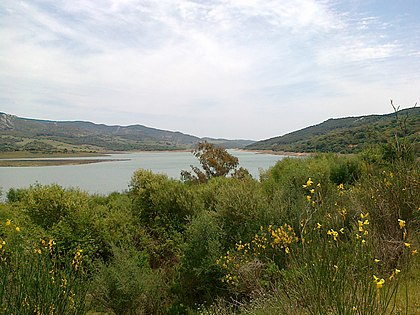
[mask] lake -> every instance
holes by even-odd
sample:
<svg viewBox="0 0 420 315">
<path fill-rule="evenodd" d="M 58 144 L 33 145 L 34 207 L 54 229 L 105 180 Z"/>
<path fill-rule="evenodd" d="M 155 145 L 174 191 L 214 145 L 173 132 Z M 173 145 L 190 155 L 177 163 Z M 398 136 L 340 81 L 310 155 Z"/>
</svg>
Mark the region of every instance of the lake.
<svg viewBox="0 0 420 315">
<path fill-rule="evenodd" d="M 150 170 L 156 173 L 161 173 L 166 174 L 170 177 L 179 179 L 181 170 L 190 170 L 190 165 L 194 165 L 198 166 L 198 160 L 189 152 L 168 152 L 141 152 L 117 154 L 111 154 L 104 158 L 111 160 L 110 161 L 91 164 L 56 166 L 32 167 L 0 167 L 0 186 L 3 192 L 7 192 L 10 188 L 23 188 L 35 183 L 48 184 L 56 183 L 64 187 L 77 187 L 90 193 L 107 194 L 116 191 L 120 192 L 127 189 L 132 175 L 136 170 L 141 168 Z M 264 154 L 235 150 L 228 150 L 230 154 L 238 157 L 241 166 L 247 169 L 254 178 L 259 178 L 259 174 L 260 170 L 265 170 L 285 157 L 280 155 Z M 130 159 L 125 161 L 113 161 L 113 159 Z"/>
</svg>

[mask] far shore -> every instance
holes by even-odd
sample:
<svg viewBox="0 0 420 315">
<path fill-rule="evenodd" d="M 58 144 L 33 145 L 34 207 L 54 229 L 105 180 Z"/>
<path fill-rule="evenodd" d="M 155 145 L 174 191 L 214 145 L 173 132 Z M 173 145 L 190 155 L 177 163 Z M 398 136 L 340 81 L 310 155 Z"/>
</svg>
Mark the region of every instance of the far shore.
<svg viewBox="0 0 420 315">
<path fill-rule="evenodd" d="M 179 149 L 177 150 L 143 150 L 121 151 L 80 152 L 60 153 L 43 153 L 21 152 L 20 151 L 14 152 L 4 152 L 0 153 L 0 167 L 33 167 L 52 166 L 79 165 L 105 162 L 126 161 L 130 159 L 102 159 L 99 157 L 104 157 L 113 154 L 123 154 L 139 152 L 146 153 L 180 152 L 192 152 L 194 149 Z M 253 152 L 259 154 L 267 154 L 287 156 L 294 156 L 298 157 L 311 155 L 310 153 L 288 152 L 283 151 L 263 150 L 233 149 L 236 150 L 246 152 Z M 88 157 L 93 157 L 90 159 L 76 159 L 81 157 L 85 158 Z"/>
<path fill-rule="evenodd" d="M 282 151 L 264 150 L 256 150 L 242 149 L 238 149 L 236 150 L 247 152 L 252 152 L 260 154 L 270 154 L 274 155 L 291 156 L 299 156 L 297 157 L 303 156 L 307 156 L 311 155 L 311 153 L 303 152 L 294 152 Z"/>
<path fill-rule="evenodd" d="M 27 159 L 1 160 L 0 158 L 0 167 L 32 167 L 53 166 L 76 165 L 90 164 L 94 163 L 109 162 L 123 161 L 127 161 L 130 159 Z"/>
</svg>

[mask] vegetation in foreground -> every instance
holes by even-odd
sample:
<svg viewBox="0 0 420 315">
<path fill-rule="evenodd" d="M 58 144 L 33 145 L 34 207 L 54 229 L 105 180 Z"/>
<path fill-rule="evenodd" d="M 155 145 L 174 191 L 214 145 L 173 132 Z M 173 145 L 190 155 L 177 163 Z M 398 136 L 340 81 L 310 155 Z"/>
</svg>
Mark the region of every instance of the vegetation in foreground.
<svg viewBox="0 0 420 315">
<path fill-rule="evenodd" d="M 133 175 L 128 192 L 99 196 L 54 185 L 47 186 L 35 185 L 26 189 L 11 189 L 7 194 L 7 202 L 0 204 L 0 298 L 1 312 L 7 314 L 287 314 L 418 314 L 420 310 L 418 291 L 420 284 L 419 250 L 420 225 L 419 162 L 414 157 L 413 147 L 390 144 L 393 150 L 372 147 L 356 156 L 316 155 L 304 158 L 286 158 L 261 175 L 260 180 L 252 179 L 244 169 L 238 169 L 237 159 L 207 143 L 198 146 L 194 153 L 204 167 L 183 172 L 183 182 L 144 170 L 137 170 Z"/>
</svg>

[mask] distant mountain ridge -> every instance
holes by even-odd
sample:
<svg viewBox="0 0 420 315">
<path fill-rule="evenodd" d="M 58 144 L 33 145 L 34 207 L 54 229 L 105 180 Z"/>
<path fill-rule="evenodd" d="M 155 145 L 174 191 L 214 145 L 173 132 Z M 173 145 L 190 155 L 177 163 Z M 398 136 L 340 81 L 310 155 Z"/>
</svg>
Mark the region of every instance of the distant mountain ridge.
<svg viewBox="0 0 420 315">
<path fill-rule="evenodd" d="M 191 148 L 200 141 L 214 142 L 227 148 L 241 148 L 253 142 L 249 140 L 235 140 L 202 138 L 176 131 L 170 131 L 153 128 L 138 124 L 127 126 L 98 124 L 82 121 L 58 121 L 23 118 L 0 112 L 0 151 L 31 151 L 54 152 L 83 151 L 118 151 L 141 150 L 175 150 Z"/>
<path fill-rule="evenodd" d="M 420 108 L 414 107 L 407 109 L 401 110 L 396 113 L 392 113 L 383 115 L 371 115 L 355 117 L 350 117 L 334 119 L 329 119 L 319 124 L 308 127 L 280 136 L 256 142 L 245 147 L 245 149 L 256 150 L 267 150 L 297 152 L 323 152 L 354 153 L 358 152 L 368 145 L 386 143 L 390 138 L 395 136 L 395 132 L 406 137 L 411 141 L 416 142 L 416 151 L 418 151 L 418 141 L 420 130 Z M 396 114 L 399 118 L 398 122 Z"/>
</svg>

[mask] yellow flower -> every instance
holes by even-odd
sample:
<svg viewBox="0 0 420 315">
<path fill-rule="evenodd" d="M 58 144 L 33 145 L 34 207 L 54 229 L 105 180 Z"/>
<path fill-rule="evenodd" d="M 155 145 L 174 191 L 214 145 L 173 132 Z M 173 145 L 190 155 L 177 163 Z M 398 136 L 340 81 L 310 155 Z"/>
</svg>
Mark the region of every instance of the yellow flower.
<svg viewBox="0 0 420 315">
<path fill-rule="evenodd" d="M 316 228 L 319 229 L 323 226 L 319 223 L 318 222 Z"/>
<path fill-rule="evenodd" d="M 379 263 L 381 261 L 378 259 L 374 259 L 375 264 L 376 263 Z"/>
<path fill-rule="evenodd" d="M 321 184 L 319 183 L 318 182 L 317 187 L 321 187 Z"/>
<path fill-rule="evenodd" d="M 378 289 L 382 288 L 385 282 L 385 281 L 384 279 L 380 279 L 377 283 L 376 281 L 376 288 Z"/>
<path fill-rule="evenodd" d="M 18 232 L 22 231 L 21 230 L 18 226 L 14 229 Z"/>
<path fill-rule="evenodd" d="M 331 229 L 327 231 L 327 234 L 333 237 L 334 241 L 337 241 L 338 233 L 339 232 L 337 232 L 332 229 Z"/>
<path fill-rule="evenodd" d="M 367 240 L 362 239 L 364 240 L 361 241 L 362 245 L 365 245 L 366 241 Z"/>
<path fill-rule="evenodd" d="M 412 251 L 412 255 L 416 255 L 418 251 L 416 250 L 418 249 L 416 249 Z"/>
<path fill-rule="evenodd" d="M 310 201 L 311 200 L 311 196 L 309 195 L 306 196 L 307 201 Z"/>
<path fill-rule="evenodd" d="M 362 212 L 360 215 L 361 219 L 364 219 L 368 217 L 369 215 L 369 213 L 363 214 Z"/>
<path fill-rule="evenodd" d="M 314 194 L 315 192 L 314 188 L 313 190 L 312 188 L 310 191 L 311 194 Z"/>
<path fill-rule="evenodd" d="M 397 274 L 401 272 L 402 271 L 396 268 L 395 271 L 395 275 L 399 275 Z"/>
<path fill-rule="evenodd" d="M 411 246 L 411 244 L 409 243 L 404 243 L 404 246 L 408 248 L 412 247 Z"/>
<path fill-rule="evenodd" d="M 400 229 L 403 229 L 405 227 L 406 223 L 406 221 L 404 220 L 398 219 L 398 221 Z"/>
<path fill-rule="evenodd" d="M 312 178 L 309 178 L 306 183 L 307 187 L 310 187 L 313 183 L 314 182 L 310 179 Z"/>
<path fill-rule="evenodd" d="M 376 284 L 376 288 L 378 289 L 382 288 L 385 283 L 385 280 L 382 278 L 380 279 L 374 275 L 373 276 L 374 280 L 372 281 Z"/>
<path fill-rule="evenodd" d="M 343 183 L 340 184 L 336 187 L 340 190 L 343 190 L 344 188 L 344 187 Z"/>
<path fill-rule="evenodd" d="M 6 227 L 7 226 L 11 224 L 11 220 L 9 219 L 7 219 L 5 225 L 6 223 Z"/>
</svg>

